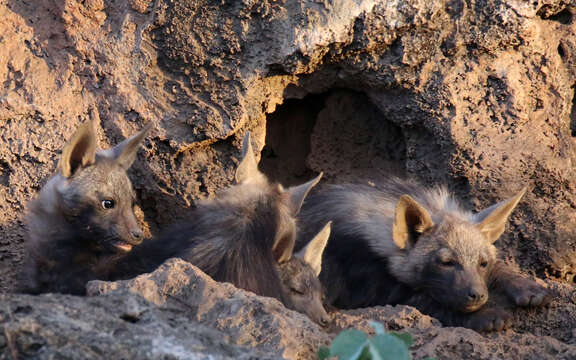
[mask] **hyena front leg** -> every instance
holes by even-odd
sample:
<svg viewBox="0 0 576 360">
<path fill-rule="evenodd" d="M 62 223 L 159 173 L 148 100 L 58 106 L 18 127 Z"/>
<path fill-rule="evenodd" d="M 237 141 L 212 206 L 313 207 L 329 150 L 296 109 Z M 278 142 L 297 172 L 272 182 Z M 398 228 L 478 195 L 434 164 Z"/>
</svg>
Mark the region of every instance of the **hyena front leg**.
<svg viewBox="0 0 576 360">
<path fill-rule="evenodd" d="M 464 327 L 480 332 L 499 331 L 507 328 L 512 318 L 512 314 L 508 311 L 499 307 L 486 306 L 478 311 L 470 313 L 463 313 L 452 310 L 443 306 L 424 294 L 421 294 L 410 299 L 409 304 L 417 308 L 423 313 L 436 318 L 445 326 Z"/>
<path fill-rule="evenodd" d="M 497 308 L 485 307 L 475 312 L 467 314 L 457 314 L 461 319 L 462 326 L 478 331 L 484 332 L 495 331 L 501 331 L 508 327 L 512 317 L 511 313 L 501 308 Z"/>
<path fill-rule="evenodd" d="M 501 261 L 497 261 L 491 272 L 490 279 L 491 287 L 502 292 L 517 306 L 525 307 L 530 306 L 534 307 L 544 305 L 550 302 L 552 294 L 548 289 L 535 281 L 518 272 Z"/>
</svg>

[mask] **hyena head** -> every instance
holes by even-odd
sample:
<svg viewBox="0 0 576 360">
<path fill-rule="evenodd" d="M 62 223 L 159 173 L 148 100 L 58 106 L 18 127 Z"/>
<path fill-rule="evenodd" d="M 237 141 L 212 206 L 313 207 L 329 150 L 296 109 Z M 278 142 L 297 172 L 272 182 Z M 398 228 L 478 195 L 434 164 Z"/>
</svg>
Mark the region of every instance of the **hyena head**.
<svg viewBox="0 0 576 360">
<path fill-rule="evenodd" d="M 137 151 L 146 134 L 151 129 L 151 123 L 137 134 L 110 149 L 96 151 L 96 137 L 93 123 L 89 121 L 80 127 L 63 149 L 59 165 L 59 172 L 53 179 L 55 192 L 54 196 L 59 211 L 80 241 L 85 242 L 81 245 L 98 251 L 123 253 L 131 250 L 132 246 L 141 244 L 143 233 L 133 212 L 134 193 L 126 171 L 135 159 Z"/>
<path fill-rule="evenodd" d="M 309 243 L 306 247 L 297 253 L 293 253 L 297 233 L 296 219 L 305 198 L 313 186 L 317 184 L 322 176 L 320 173 L 315 179 L 303 184 L 284 189 L 280 184 L 271 184 L 265 175 L 258 170 L 258 165 L 251 146 L 250 133 L 247 133 L 243 141 L 243 158 L 236 171 L 236 179 L 237 185 L 231 190 L 236 193 L 240 191 L 245 194 L 254 193 L 261 197 L 271 198 L 275 202 L 274 209 L 274 239 L 272 249 L 272 253 L 277 264 L 278 275 L 281 282 L 282 296 L 285 306 L 307 315 L 314 321 L 322 325 L 327 324 L 329 318 L 323 306 L 322 300 L 323 294 L 322 287 L 318 278 L 321 268 L 321 260 L 323 252 L 330 234 L 330 224 L 326 225 Z"/>
<path fill-rule="evenodd" d="M 489 300 L 487 277 L 497 257 L 497 250 L 493 244 L 504 231 L 507 220 L 525 192 L 525 188 L 513 197 L 489 207 L 467 220 L 462 219 L 466 217 L 446 214 L 435 224 L 430 213 L 420 204 L 408 195 L 403 195 L 399 200 L 396 207 L 393 229 L 393 241 L 402 250 L 390 259 L 391 271 L 400 280 L 427 293 L 439 303 L 461 312 L 472 312 L 480 309 Z"/>
<path fill-rule="evenodd" d="M 293 254 L 287 261 L 279 263 L 279 272 L 285 297 L 295 310 L 305 313 L 309 317 L 317 323 L 323 326 L 327 325 L 330 319 L 323 305 L 323 298 L 324 292 L 321 284 L 318 278 L 322 268 L 322 256 L 328 240 L 330 236 L 331 223 L 329 222 L 305 247 L 298 252 Z"/>
</svg>

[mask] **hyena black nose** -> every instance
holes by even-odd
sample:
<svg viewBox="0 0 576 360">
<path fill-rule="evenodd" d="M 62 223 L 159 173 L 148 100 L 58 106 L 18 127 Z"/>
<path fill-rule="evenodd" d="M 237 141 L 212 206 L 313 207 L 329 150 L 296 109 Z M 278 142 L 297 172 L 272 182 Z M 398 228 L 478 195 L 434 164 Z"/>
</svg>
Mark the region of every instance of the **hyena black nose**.
<svg viewBox="0 0 576 360">
<path fill-rule="evenodd" d="M 320 319 L 319 324 L 324 327 L 327 326 L 330 321 L 330 318 L 326 315 L 327 316 L 322 316 Z"/>
<path fill-rule="evenodd" d="M 486 296 L 487 295 L 483 292 L 482 292 L 475 290 L 471 290 L 468 295 L 468 299 L 471 301 L 483 301 Z"/>
<path fill-rule="evenodd" d="M 138 240 L 142 238 L 143 234 L 142 230 L 132 230 L 131 233 L 131 235 L 133 238 Z"/>
</svg>

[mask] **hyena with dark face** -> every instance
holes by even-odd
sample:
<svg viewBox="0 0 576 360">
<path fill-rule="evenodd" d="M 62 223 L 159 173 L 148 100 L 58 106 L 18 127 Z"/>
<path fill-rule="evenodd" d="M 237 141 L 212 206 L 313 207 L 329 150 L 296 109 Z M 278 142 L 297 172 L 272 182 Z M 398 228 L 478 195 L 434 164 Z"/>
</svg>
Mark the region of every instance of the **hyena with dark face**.
<svg viewBox="0 0 576 360">
<path fill-rule="evenodd" d="M 321 269 L 322 255 L 330 233 L 330 224 L 326 222 L 306 240 L 308 244 L 301 252 L 293 253 L 297 229 L 296 216 L 307 193 L 320 179 L 321 175 L 305 184 L 285 189 L 281 185 L 270 183 L 265 175 L 260 172 L 253 152 L 248 134 L 243 141 L 243 158 L 236 172 L 236 184 L 223 192 L 216 199 L 200 201 L 187 222 L 174 226 L 157 238 L 138 247 L 120 264 L 118 277 L 125 278 L 153 270 L 168 258 L 179 257 L 197 266 L 217 281 L 229 282 L 240 288 L 251 291 L 259 295 L 277 298 L 287 307 L 306 314 L 313 320 L 321 324 L 326 324 L 329 318 L 323 306 L 321 285 L 317 277 Z"/>
<path fill-rule="evenodd" d="M 376 187 L 361 185 L 332 185 L 309 197 L 303 207 L 300 217 L 303 221 L 301 236 L 313 233 L 327 220 L 333 220 L 331 237 L 324 255 L 323 269 L 320 278 L 326 289 L 328 302 L 339 308 L 354 308 L 388 304 L 404 304 L 413 305 L 423 312 L 436 317 L 446 325 L 467 327 L 484 331 L 500 330 L 506 326 L 510 316 L 503 306 L 490 304 L 486 307 L 490 292 L 502 293 L 516 306 L 537 306 L 545 304 L 551 298 L 548 290 L 532 280 L 514 271 L 497 259 L 497 250 L 493 244 L 504 231 L 507 219 L 522 197 L 525 190 L 476 214 L 464 210 L 445 188 L 425 188 L 413 182 L 396 179 L 392 179 Z"/>
<path fill-rule="evenodd" d="M 117 260 L 142 241 L 142 231 L 133 212 L 134 193 L 126 171 L 135 159 L 137 151 L 146 134 L 151 129 L 151 124 L 135 135 L 110 149 L 97 151 L 94 124 L 90 121 L 81 126 L 63 149 L 57 171 L 41 190 L 37 198 L 31 202 L 27 219 L 28 234 L 27 243 L 27 253 L 22 290 L 31 293 L 52 292 L 84 294 L 86 281 L 96 279 L 106 279 Z"/>
</svg>

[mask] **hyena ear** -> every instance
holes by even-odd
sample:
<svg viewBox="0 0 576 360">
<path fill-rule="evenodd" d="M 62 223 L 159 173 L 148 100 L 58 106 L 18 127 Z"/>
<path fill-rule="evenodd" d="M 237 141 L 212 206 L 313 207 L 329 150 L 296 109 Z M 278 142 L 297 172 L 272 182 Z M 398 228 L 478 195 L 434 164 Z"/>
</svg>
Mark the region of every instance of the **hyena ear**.
<svg viewBox="0 0 576 360">
<path fill-rule="evenodd" d="M 258 164 L 252 148 L 250 132 L 247 132 L 243 139 L 242 152 L 242 159 L 236 171 L 235 177 L 236 183 L 248 183 L 246 182 L 259 183 L 266 182 L 266 176 L 260 172 L 258 168 Z"/>
<path fill-rule="evenodd" d="M 475 220 L 478 224 L 477 226 L 486 237 L 489 242 L 493 243 L 501 236 L 505 229 L 508 218 L 519 202 L 527 190 L 525 186 L 522 190 L 513 197 L 491 206 L 483 210 L 475 215 Z"/>
<path fill-rule="evenodd" d="M 428 211 L 421 205 L 408 195 L 402 195 L 399 200 L 396 207 L 393 228 L 393 241 L 400 249 L 404 249 L 413 245 L 416 241 L 417 235 L 434 226 L 433 222 Z"/>
<path fill-rule="evenodd" d="M 115 159 L 118 164 L 124 169 L 127 170 L 132 164 L 136 158 L 136 154 L 140 146 L 146 135 L 154 125 L 151 121 L 141 130 L 136 134 L 131 137 L 126 139 L 112 148 L 99 152 L 99 154 L 103 155 L 110 158 Z"/>
<path fill-rule="evenodd" d="M 292 257 L 295 244 L 295 240 L 293 236 L 286 235 L 282 237 L 278 242 L 274 244 L 273 249 L 273 254 L 276 261 L 280 264 L 289 261 Z"/>
<path fill-rule="evenodd" d="M 62 151 L 61 159 L 59 165 L 62 175 L 67 178 L 73 175 L 79 168 L 88 166 L 95 163 L 96 145 L 96 137 L 93 122 L 91 121 L 87 121 L 76 131 L 70 141 L 65 146 Z"/>
<path fill-rule="evenodd" d="M 312 188 L 319 182 L 323 175 L 322 171 L 317 177 L 303 184 L 296 186 L 291 187 L 286 190 L 289 195 L 290 199 L 290 204 L 292 211 L 293 215 L 298 214 L 305 199 L 308 194 Z"/>
<path fill-rule="evenodd" d="M 317 276 L 319 275 L 322 269 L 322 257 L 330 235 L 332 222 L 330 220 L 323 228 L 305 247 L 298 252 L 294 254 L 294 256 L 301 259 L 308 264 L 309 264 Z"/>
</svg>

